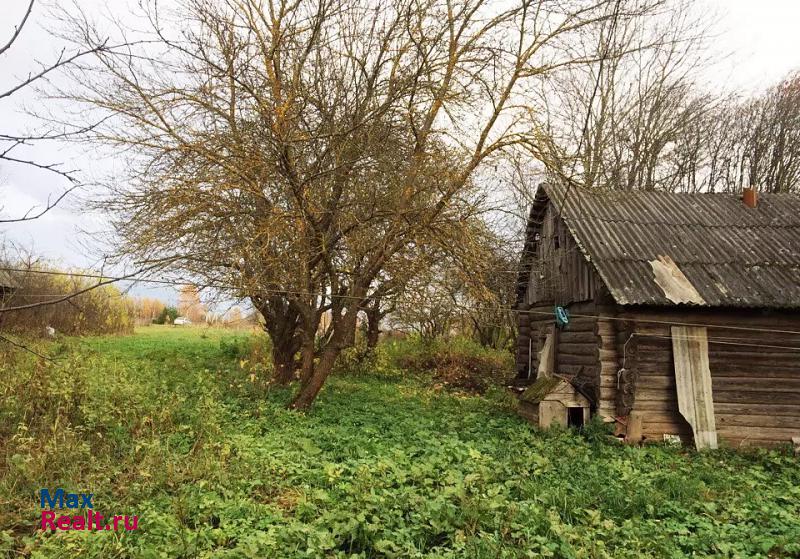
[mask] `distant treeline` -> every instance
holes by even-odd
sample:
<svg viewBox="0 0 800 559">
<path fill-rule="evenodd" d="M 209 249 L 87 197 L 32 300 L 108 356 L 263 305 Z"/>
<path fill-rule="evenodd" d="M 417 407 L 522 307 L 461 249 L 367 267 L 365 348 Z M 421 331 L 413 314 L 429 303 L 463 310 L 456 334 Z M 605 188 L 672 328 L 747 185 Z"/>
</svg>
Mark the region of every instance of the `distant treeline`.
<svg viewBox="0 0 800 559">
<path fill-rule="evenodd" d="M 48 327 L 53 328 L 56 333 L 72 335 L 132 333 L 135 320 L 135 301 L 121 292 L 114 285 L 104 285 L 92 289 L 61 302 L 0 313 L 0 331 L 40 334 L 45 334 Z M 36 267 L 24 272 L 5 272 L 3 276 L 11 285 L 0 291 L 0 308 L 8 309 L 57 300 L 93 286 L 98 280 L 62 274 L 57 269 L 46 267 Z"/>
</svg>

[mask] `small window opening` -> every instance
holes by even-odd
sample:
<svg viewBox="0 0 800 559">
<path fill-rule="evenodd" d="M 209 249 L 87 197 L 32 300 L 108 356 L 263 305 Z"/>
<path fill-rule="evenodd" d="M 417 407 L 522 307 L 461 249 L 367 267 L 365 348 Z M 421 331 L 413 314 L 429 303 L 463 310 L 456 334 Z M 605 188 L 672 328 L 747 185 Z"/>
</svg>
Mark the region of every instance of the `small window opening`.
<svg viewBox="0 0 800 559">
<path fill-rule="evenodd" d="M 567 423 L 569 427 L 580 428 L 584 426 L 584 407 L 568 407 L 567 410 Z"/>
</svg>

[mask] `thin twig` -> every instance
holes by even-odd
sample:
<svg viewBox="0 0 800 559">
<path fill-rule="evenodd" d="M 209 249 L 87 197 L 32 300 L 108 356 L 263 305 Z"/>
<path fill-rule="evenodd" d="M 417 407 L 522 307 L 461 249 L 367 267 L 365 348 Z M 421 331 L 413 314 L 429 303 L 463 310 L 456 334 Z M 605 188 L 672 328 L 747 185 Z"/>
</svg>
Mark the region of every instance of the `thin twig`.
<svg viewBox="0 0 800 559">
<path fill-rule="evenodd" d="M 3 341 L 13 346 L 23 350 L 49 362 L 56 363 L 56 359 L 42 354 L 38 352 L 23 344 L 14 341 L 0 334 L 0 341 Z"/>
</svg>

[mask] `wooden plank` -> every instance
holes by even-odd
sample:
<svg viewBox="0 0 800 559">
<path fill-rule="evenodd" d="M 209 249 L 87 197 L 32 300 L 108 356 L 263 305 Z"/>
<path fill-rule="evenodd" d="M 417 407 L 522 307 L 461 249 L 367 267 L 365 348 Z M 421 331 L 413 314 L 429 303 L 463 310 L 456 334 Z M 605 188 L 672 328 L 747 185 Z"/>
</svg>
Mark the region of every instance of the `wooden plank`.
<svg viewBox="0 0 800 559">
<path fill-rule="evenodd" d="M 662 338 L 649 337 L 641 332 L 637 331 L 638 344 L 640 349 L 650 351 L 662 351 L 671 354 L 671 341 L 669 337 L 669 332 L 665 332 Z"/>
<path fill-rule="evenodd" d="M 617 353 L 615 349 L 602 349 L 602 348 L 598 350 L 599 359 L 604 362 L 611 362 L 616 363 L 617 359 Z"/>
<path fill-rule="evenodd" d="M 787 444 L 785 440 L 755 439 L 727 438 L 721 438 L 725 444 L 733 448 L 769 447 Z"/>
<path fill-rule="evenodd" d="M 549 402 L 551 401 L 558 402 L 566 408 L 573 407 L 579 407 L 588 409 L 590 405 L 587 399 L 581 395 L 572 393 L 574 394 L 548 395 L 546 400 L 543 402 Z"/>
<path fill-rule="evenodd" d="M 755 404 L 796 404 L 800 399 L 800 393 L 796 392 L 770 391 L 763 391 L 721 390 L 715 392 L 715 401 L 718 403 L 737 404 L 737 403 L 746 405 Z"/>
<path fill-rule="evenodd" d="M 596 323 L 596 334 L 603 336 L 614 336 L 616 333 L 615 325 L 615 321 L 600 319 Z"/>
<path fill-rule="evenodd" d="M 774 378 L 787 379 L 792 378 L 796 379 L 800 378 L 800 367 L 771 362 L 765 362 L 761 361 L 755 362 L 732 362 L 728 361 L 716 363 L 713 359 L 710 359 L 710 365 L 712 372 L 712 379 L 731 377 L 746 377 L 765 378 L 770 379 Z"/>
<path fill-rule="evenodd" d="M 555 371 L 555 346 L 554 348 L 555 327 L 551 326 L 549 329 L 550 331 L 546 334 L 546 338 L 542 348 L 538 355 L 537 361 L 538 365 L 537 370 L 537 378 L 546 377 L 550 377 Z"/>
<path fill-rule="evenodd" d="M 599 397 L 602 401 L 603 399 L 610 400 L 614 400 L 616 397 L 616 389 L 613 389 L 605 387 L 600 387 L 599 392 Z"/>
<path fill-rule="evenodd" d="M 596 356 L 586 355 L 581 355 L 559 352 L 557 358 L 559 365 L 563 364 L 570 365 L 600 366 Z"/>
<path fill-rule="evenodd" d="M 604 420 L 612 420 L 616 415 L 615 402 L 611 401 L 600 401 L 597 411 L 598 415 Z"/>
<path fill-rule="evenodd" d="M 597 307 L 594 301 L 584 301 L 580 302 L 570 303 L 569 309 L 571 313 L 586 315 L 587 314 L 591 314 L 593 315 L 597 313 Z M 581 317 L 582 320 L 590 320 L 595 323 L 596 319 L 594 318 L 589 319 Z"/>
<path fill-rule="evenodd" d="M 654 411 L 638 409 L 638 404 L 635 410 L 631 412 L 641 414 L 645 419 L 645 423 L 660 424 L 668 424 L 683 425 L 685 422 L 677 409 L 669 411 Z"/>
<path fill-rule="evenodd" d="M 726 344 L 717 346 L 724 349 L 714 349 L 709 353 L 715 360 L 729 360 L 733 361 L 744 360 L 751 360 L 754 362 L 767 357 L 779 360 L 789 363 L 794 362 L 798 359 L 798 352 L 799 346 L 795 349 L 777 349 L 766 346 L 771 345 L 769 341 L 764 341 L 764 347 L 757 347 L 745 346 L 747 350 L 731 350 L 730 347 L 737 347 Z"/>
<path fill-rule="evenodd" d="M 601 375 L 604 375 L 616 377 L 620 368 L 619 364 L 615 363 L 601 362 L 600 365 L 600 369 Z"/>
<path fill-rule="evenodd" d="M 645 389 L 637 386 L 636 395 L 636 402 L 645 401 L 677 401 L 677 397 L 676 394 L 670 392 L 662 389 Z M 639 380 L 641 381 L 641 376 Z"/>
<path fill-rule="evenodd" d="M 597 336 L 592 332 L 582 331 L 584 332 L 573 332 L 568 330 L 561 332 L 561 339 L 564 343 L 577 344 L 589 344 L 596 345 L 597 341 Z"/>
<path fill-rule="evenodd" d="M 767 380 L 750 377 L 721 377 L 713 376 L 713 383 L 714 391 L 735 390 L 745 390 L 757 392 L 772 392 L 776 391 L 789 392 L 796 392 L 800 402 L 800 378 L 775 378 Z"/>
<path fill-rule="evenodd" d="M 643 436 L 643 413 L 639 411 L 633 411 L 628 417 L 625 441 L 631 443 L 637 443 L 641 441 Z"/>
<path fill-rule="evenodd" d="M 566 408 L 561 403 L 554 401 L 544 401 L 539 403 L 539 426 L 546 429 L 552 425 L 558 425 L 567 426 Z"/>
<path fill-rule="evenodd" d="M 612 388 L 617 389 L 618 380 L 616 376 L 606 375 L 601 375 L 600 380 L 600 387 L 605 388 Z"/>
<path fill-rule="evenodd" d="M 772 440 L 790 442 L 793 436 L 800 436 L 800 429 L 796 428 L 747 427 L 742 426 L 732 426 L 720 431 L 721 438 L 752 439 L 768 439 Z"/>
<path fill-rule="evenodd" d="M 661 352 L 648 351 L 640 348 L 637 357 L 638 357 L 638 361 L 644 368 L 653 367 L 659 367 L 670 368 L 670 366 L 673 362 L 673 357 L 665 351 Z"/>
<path fill-rule="evenodd" d="M 795 311 L 776 312 L 765 313 L 760 310 L 755 310 L 749 313 L 744 309 L 735 309 L 731 312 L 721 311 L 705 311 L 701 309 L 687 311 L 675 310 L 653 310 L 641 308 L 629 311 L 620 306 L 619 317 L 625 319 L 651 324 L 668 322 L 673 323 L 678 322 L 690 324 L 715 325 L 719 328 L 728 325 L 739 327 L 744 326 L 761 326 L 772 329 L 780 328 L 795 331 L 800 331 L 800 321 Z"/>
<path fill-rule="evenodd" d="M 674 393 L 676 389 L 676 379 L 673 377 L 659 375 L 657 376 L 640 376 L 636 387 L 643 389 L 656 389 L 669 391 Z"/>
<path fill-rule="evenodd" d="M 800 417 L 790 416 L 748 415 L 742 415 L 738 414 L 730 415 L 716 414 L 716 421 L 718 433 L 722 433 L 726 429 L 730 429 L 738 427 L 762 428 L 791 429 L 795 428 L 800 429 Z M 636 413 L 644 413 L 647 422 L 656 423 L 673 423 L 680 422 L 679 412 L 676 408 L 675 410 L 656 410 L 652 411 L 636 410 Z"/>
<path fill-rule="evenodd" d="M 598 350 L 596 342 L 588 343 L 576 343 L 565 339 L 564 332 L 560 333 L 558 338 L 559 346 L 559 354 L 562 355 L 568 354 L 577 355 L 588 355 L 596 358 Z"/>
<path fill-rule="evenodd" d="M 721 432 L 724 428 L 737 426 L 748 427 L 792 428 L 800 430 L 800 416 L 784 415 L 748 415 L 734 414 L 730 415 L 724 414 L 716 414 L 718 428 Z"/>
<path fill-rule="evenodd" d="M 674 373 L 673 369 L 665 366 L 656 368 L 652 366 L 648 366 L 646 367 L 637 367 L 637 371 L 640 377 L 667 377 L 674 378 Z"/>
<path fill-rule="evenodd" d="M 705 327 L 672 326 L 671 330 L 679 410 L 692 428 L 697 450 L 717 448 L 717 438 L 710 369 L 709 369 L 707 336 Z"/>
<path fill-rule="evenodd" d="M 720 414 L 735 414 L 748 415 L 752 416 L 757 415 L 794 416 L 800 417 L 800 403 L 795 402 L 795 405 L 783 405 L 751 403 L 729 403 L 715 402 L 715 413 Z"/>
<path fill-rule="evenodd" d="M 635 402 L 634 409 L 643 411 L 654 412 L 672 412 L 679 415 L 677 400 L 676 399 L 656 401 L 652 400 L 643 400 L 637 397 Z"/>
</svg>

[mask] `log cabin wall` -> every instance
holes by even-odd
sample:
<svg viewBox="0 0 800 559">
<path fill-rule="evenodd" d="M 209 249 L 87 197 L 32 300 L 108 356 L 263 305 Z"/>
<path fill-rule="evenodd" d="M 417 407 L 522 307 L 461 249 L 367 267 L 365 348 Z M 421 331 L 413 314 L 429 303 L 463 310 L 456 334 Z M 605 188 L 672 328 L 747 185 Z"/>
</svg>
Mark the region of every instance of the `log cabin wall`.
<svg viewBox="0 0 800 559">
<path fill-rule="evenodd" d="M 627 374 L 622 376 L 620 391 L 634 394 L 626 410 L 624 398 L 618 398 L 618 413 L 625 416 L 630 410 L 642 412 L 642 433 L 647 438 L 661 440 L 664 434 L 679 434 L 683 440 L 691 440 L 691 429 L 678 411 L 670 326 L 674 322 L 708 326 L 709 360 L 718 438 L 731 446 L 750 445 L 771 445 L 790 442 L 792 437 L 800 435 L 800 350 L 800 336 L 765 331 L 759 329 L 800 331 L 800 316 L 796 313 L 747 311 L 740 309 L 686 312 L 671 310 L 636 309 L 621 311 L 619 315 L 629 320 L 619 323 L 617 339 L 618 346 L 628 340 L 625 356 Z"/>
<path fill-rule="evenodd" d="M 605 418 L 637 413 L 630 425 L 632 430 L 659 441 L 667 433 L 691 439 L 691 429 L 678 411 L 671 326 L 675 322 L 705 326 L 718 439 L 731 445 L 788 442 L 800 432 L 800 334 L 800 312 L 771 310 L 777 305 L 796 308 L 800 299 L 800 283 L 794 281 L 800 254 L 785 247 L 796 247 L 800 234 L 798 197 L 767 194 L 758 209 L 744 207 L 736 196 L 717 194 L 691 195 L 651 192 L 609 193 L 598 190 L 571 189 L 563 184 L 543 184 L 537 189 L 526 231 L 526 240 L 517 288 L 520 332 L 517 351 L 519 376 L 535 376 L 545 327 L 554 325 L 553 306 L 566 306 L 574 320 L 557 342 L 554 360 L 559 371 L 573 374 L 593 391 L 595 411 Z M 566 223 L 553 208 L 573 193 Z M 749 243 L 730 243 L 731 235 L 742 235 L 745 230 Z M 709 380 L 702 360 L 703 383 Z M 677 292 L 670 279 L 680 279 Z M 765 332 L 781 328 L 790 332 Z"/>
<path fill-rule="evenodd" d="M 531 330 L 530 317 L 528 313 L 530 306 L 525 303 L 517 305 L 517 312 L 516 319 L 517 323 L 516 356 L 515 362 L 516 366 L 517 378 L 521 379 L 528 378 L 530 359 L 531 341 L 532 337 Z"/>
<path fill-rule="evenodd" d="M 597 334 L 598 310 L 594 300 L 565 304 L 570 316 L 569 324 L 565 329 L 557 331 L 555 365 L 557 373 L 573 376 L 573 381 L 591 400 L 593 407 L 597 407 L 600 385 L 600 340 Z"/>
<path fill-rule="evenodd" d="M 616 375 L 619 368 L 619 362 L 615 345 L 616 336 L 615 321 L 597 318 L 598 313 L 607 311 L 591 301 L 566 305 L 571 317 L 568 327 L 555 333 L 555 368 L 557 373 L 575 376 L 574 381 L 591 400 L 594 408 L 604 417 L 613 417 L 616 397 Z M 529 344 L 532 352 L 530 356 L 530 378 L 534 379 L 539 366 L 539 355 L 547 335 L 555 323 L 552 304 L 545 304 L 527 308 L 519 314 L 522 327 L 520 339 L 525 332 L 524 344 L 518 346 L 518 369 L 527 372 Z"/>
<path fill-rule="evenodd" d="M 548 303 L 536 305 L 522 305 L 518 310 L 518 324 L 519 330 L 517 346 L 517 369 L 519 377 L 535 379 L 539 363 L 539 352 L 543 347 L 545 330 L 554 324 L 555 320 L 553 304 Z M 530 375 L 528 375 L 528 367 L 530 363 Z M 529 348 L 531 353 L 529 362 Z"/>
<path fill-rule="evenodd" d="M 621 354 L 617 346 L 617 334 L 619 327 L 619 321 L 612 319 L 616 314 L 615 309 L 600 307 L 599 317 L 595 326 L 598 348 L 598 377 L 597 404 L 597 413 L 604 419 L 610 419 L 616 416 L 616 407 L 618 379 L 618 374 L 621 367 Z"/>
</svg>

